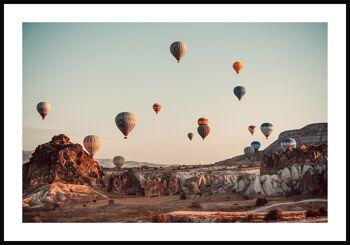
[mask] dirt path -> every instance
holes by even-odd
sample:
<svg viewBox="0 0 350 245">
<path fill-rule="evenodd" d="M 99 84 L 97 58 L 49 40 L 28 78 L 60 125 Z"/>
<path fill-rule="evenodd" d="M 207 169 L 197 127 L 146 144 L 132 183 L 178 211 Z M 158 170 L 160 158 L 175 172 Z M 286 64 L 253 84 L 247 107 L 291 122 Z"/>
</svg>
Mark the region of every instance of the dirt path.
<svg viewBox="0 0 350 245">
<path fill-rule="evenodd" d="M 278 203 L 272 204 L 270 205 L 257 208 L 254 209 L 249 211 L 250 212 L 258 212 L 274 207 L 276 207 L 284 205 L 293 205 L 302 203 L 313 202 L 327 202 L 327 199 L 306 199 L 308 200 L 303 200 L 295 202 Z"/>
</svg>

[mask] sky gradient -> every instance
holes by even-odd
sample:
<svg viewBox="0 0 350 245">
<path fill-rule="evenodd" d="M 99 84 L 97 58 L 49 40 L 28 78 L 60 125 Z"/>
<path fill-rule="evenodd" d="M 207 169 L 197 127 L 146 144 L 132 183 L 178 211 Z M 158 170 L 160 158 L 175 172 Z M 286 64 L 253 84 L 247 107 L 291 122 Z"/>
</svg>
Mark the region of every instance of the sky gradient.
<svg viewBox="0 0 350 245">
<path fill-rule="evenodd" d="M 260 141 L 262 150 L 279 137 L 279 133 L 287 130 L 300 128 L 310 123 L 327 122 L 327 23 L 23 23 L 23 150 L 33 150 L 40 144 L 48 142 L 55 134 L 64 133 L 75 143 L 81 143 L 86 135 L 95 134 L 101 137 L 103 147 L 96 153 L 95 158 L 112 158 L 116 155 L 123 155 L 126 160 L 143 161 L 168 164 L 204 164 L 226 159 L 243 153 L 243 149 L 255 140 Z M 124 111 L 134 112 L 139 120 L 126 141 L 115 124 L 115 116 Z M 173 41 L 184 41 L 189 50 L 179 65 L 168 49 Z M 208 118 L 211 132 L 203 142 L 197 132 L 197 120 L 200 116 Z M 43 121 L 35 108 L 39 101 L 48 101 L 53 109 Z M 267 140 L 260 130 L 260 126 L 264 121 L 274 124 L 274 131 Z M 243 85 L 247 91 L 240 103 L 233 93 L 233 87 Z M 240 61 L 245 65 L 238 76 L 232 68 L 233 61 Z M 156 101 L 163 106 L 157 116 L 151 107 Z M 251 123 L 257 126 L 256 133 L 252 137 L 247 128 Z M 192 142 L 187 137 L 188 131 L 195 133 Z"/>
</svg>

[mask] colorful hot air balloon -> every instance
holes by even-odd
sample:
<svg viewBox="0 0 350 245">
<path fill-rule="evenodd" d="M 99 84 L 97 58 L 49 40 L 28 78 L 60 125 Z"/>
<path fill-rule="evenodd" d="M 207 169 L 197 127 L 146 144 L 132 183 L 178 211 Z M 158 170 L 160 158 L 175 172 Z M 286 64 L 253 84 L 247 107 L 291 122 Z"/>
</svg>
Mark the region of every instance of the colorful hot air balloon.
<svg viewBox="0 0 350 245">
<path fill-rule="evenodd" d="M 42 117 L 43 121 L 45 118 L 51 110 L 51 105 L 47 102 L 41 102 L 37 104 L 37 110 Z"/>
<path fill-rule="evenodd" d="M 92 158 L 93 158 L 95 153 L 99 150 L 102 144 L 102 143 L 98 136 L 94 135 L 89 135 L 85 137 L 83 141 L 83 144 L 86 150 L 88 151 Z"/>
<path fill-rule="evenodd" d="M 243 67 L 243 64 L 240 62 L 234 62 L 232 66 L 234 67 L 232 68 L 236 71 L 237 75 Z"/>
<path fill-rule="evenodd" d="M 295 139 L 291 138 L 284 138 L 286 139 L 282 140 L 280 144 L 282 149 L 285 151 L 287 148 L 291 147 L 295 149 L 297 144 Z"/>
<path fill-rule="evenodd" d="M 191 141 L 194 135 L 193 133 L 188 133 L 188 137 Z"/>
<path fill-rule="evenodd" d="M 255 151 L 253 147 L 249 146 L 248 146 L 244 148 L 244 153 L 249 156 L 250 155 L 254 153 Z"/>
<path fill-rule="evenodd" d="M 256 126 L 252 125 L 251 124 L 248 128 L 248 129 L 252 136 L 254 134 Z"/>
<path fill-rule="evenodd" d="M 251 141 L 251 146 L 255 151 L 255 152 L 259 150 L 257 149 L 259 149 L 261 144 L 260 143 L 259 141 L 254 141 L 252 143 Z"/>
<path fill-rule="evenodd" d="M 209 134 L 210 130 L 209 126 L 205 125 L 199 125 L 197 129 L 197 130 L 199 134 L 203 139 L 203 141 L 205 137 Z"/>
<path fill-rule="evenodd" d="M 153 106 L 153 109 L 156 113 L 157 115 L 158 113 L 161 109 L 161 105 L 159 103 L 155 103 Z"/>
<path fill-rule="evenodd" d="M 265 123 L 261 124 L 261 127 L 260 127 L 263 134 L 265 135 L 266 139 L 268 139 L 268 138 L 272 132 L 273 130 L 273 125 L 270 123 Z"/>
<path fill-rule="evenodd" d="M 174 42 L 173 42 L 170 47 L 170 51 L 174 57 L 175 57 L 178 62 L 179 63 L 182 58 L 183 58 L 187 51 L 187 46 L 184 42 L 178 41 Z"/>
<path fill-rule="evenodd" d="M 208 125 L 208 119 L 202 117 L 200 118 L 199 118 L 197 122 L 199 126 L 200 125 Z"/>
<path fill-rule="evenodd" d="M 240 101 L 245 94 L 246 93 L 246 89 L 242 86 L 239 86 L 235 87 L 233 91 L 236 96 L 239 100 Z"/>
<path fill-rule="evenodd" d="M 113 159 L 113 164 L 118 168 L 120 168 L 124 165 L 125 161 L 124 157 L 120 156 L 115 156 Z"/>
<path fill-rule="evenodd" d="M 125 137 L 123 138 L 127 139 L 128 134 L 132 131 L 136 124 L 137 120 L 135 114 L 128 112 L 122 112 L 117 115 L 115 119 L 115 122 L 120 131 L 124 134 Z"/>
</svg>

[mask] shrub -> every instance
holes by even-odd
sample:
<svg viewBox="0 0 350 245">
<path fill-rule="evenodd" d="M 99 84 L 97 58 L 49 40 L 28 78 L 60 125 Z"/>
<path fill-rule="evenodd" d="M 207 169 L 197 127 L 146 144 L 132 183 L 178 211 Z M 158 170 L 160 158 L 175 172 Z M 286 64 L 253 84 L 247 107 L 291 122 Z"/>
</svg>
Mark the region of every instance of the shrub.
<svg viewBox="0 0 350 245">
<path fill-rule="evenodd" d="M 110 199 L 108 202 L 109 205 L 111 205 L 115 204 L 114 200 Z"/>
<path fill-rule="evenodd" d="M 162 214 L 155 214 L 157 215 L 153 215 L 152 220 L 153 222 L 158 223 L 169 223 L 170 221 L 168 217 L 166 215 Z"/>
<path fill-rule="evenodd" d="M 282 216 L 282 210 L 279 208 L 271 210 L 265 215 L 264 220 L 267 221 L 274 221 L 281 220 Z"/>
<path fill-rule="evenodd" d="M 196 201 L 192 202 L 192 203 L 190 207 L 191 208 L 202 209 L 203 208 L 201 204 L 197 201 Z"/>
<path fill-rule="evenodd" d="M 184 200 L 188 198 L 187 197 L 185 193 L 183 191 L 180 195 L 180 200 Z"/>
<path fill-rule="evenodd" d="M 319 210 L 319 215 L 322 216 L 327 216 L 328 214 L 328 213 L 325 207 L 320 207 Z"/>
</svg>

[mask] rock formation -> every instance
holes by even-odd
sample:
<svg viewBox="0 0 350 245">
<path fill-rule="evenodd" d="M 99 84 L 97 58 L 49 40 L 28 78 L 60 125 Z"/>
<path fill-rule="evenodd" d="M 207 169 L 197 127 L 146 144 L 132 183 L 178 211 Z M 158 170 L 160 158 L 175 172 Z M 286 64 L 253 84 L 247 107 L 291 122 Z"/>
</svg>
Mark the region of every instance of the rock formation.
<svg viewBox="0 0 350 245">
<path fill-rule="evenodd" d="M 37 146 L 28 163 L 23 164 L 23 187 L 24 193 L 32 190 L 42 185 L 55 183 L 58 182 L 68 184 L 86 184 L 92 186 L 99 185 L 103 185 L 102 178 L 104 174 L 101 170 L 98 163 L 91 158 L 89 154 L 84 151 L 82 145 L 72 143 L 68 137 L 62 134 L 54 136 L 50 142 Z"/>
</svg>

